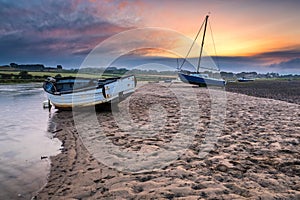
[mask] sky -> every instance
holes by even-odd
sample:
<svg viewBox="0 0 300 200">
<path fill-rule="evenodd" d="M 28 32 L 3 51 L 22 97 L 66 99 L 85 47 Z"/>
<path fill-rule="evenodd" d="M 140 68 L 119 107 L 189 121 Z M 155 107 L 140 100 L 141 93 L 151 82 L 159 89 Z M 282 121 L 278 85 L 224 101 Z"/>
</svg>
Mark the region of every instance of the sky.
<svg viewBox="0 0 300 200">
<path fill-rule="evenodd" d="M 127 49 L 131 52 L 119 51 L 123 54 L 133 55 L 134 59 L 138 54 L 146 63 L 158 58 L 164 58 L 185 57 L 185 52 L 175 55 L 171 52 L 181 45 L 187 46 L 190 42 L 184 43 L 175 36 L 176 34 L 187 38 L 192 42 L 206 15 L 210 13 L 205 46 L 207 53 L 217 60 L 220 70 L 238 72 L 243 71 L 276 72 L 285 74 L 290 73 L 300 74 L 300 16 L 299 12 L 300 6 L 299 0 L 206 0 L 113 0 L 40 0 L 22 1 L 0 0 L 0 65 L 12 63 L 26 64 L 31 63 L 40 63 L 50 66 L 61 65 L 65 68 L 79 68 L 90 53 L 101 44 L 110 41 L 110 46 L 102 45 L 102 52 L 108 53 L 117 49 Z M 164 31 L 145 33 L 150 26 Z M 136 30 L 144 29 L 143 37 L 136 37 Z M 133 43 L 136 49 L 122 47 Z M 200 45 L 202 34 L 196 44 Z M 165 39 L 169 37 L 177 38 L 173 40 Z M 127 33 L 133 34 L 130 38 Z"/>
</svg>

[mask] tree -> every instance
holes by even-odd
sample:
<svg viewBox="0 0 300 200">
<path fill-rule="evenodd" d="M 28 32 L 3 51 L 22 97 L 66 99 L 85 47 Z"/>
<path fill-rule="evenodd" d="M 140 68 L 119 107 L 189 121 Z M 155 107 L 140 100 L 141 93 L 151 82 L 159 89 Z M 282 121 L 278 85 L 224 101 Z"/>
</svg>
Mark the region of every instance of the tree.
<svg viewBox="0 0 300 200">
<path fill-rule="evenodd" d="M 57 78 L 61 78 L 62 77 L 61 74 L 58 74 L 54 77 Z"/>
<path fill-rule="evenodd" d="M 62 70 L 62 65 L 57 65 L 57 69 L 60 70 Z"/>
<path fill-rule="evenodd" d="M 19 65 L 15 63 L 14 63 L 10 63 L 10 66 L 13 68 L 15 68 Z"/>
</svg>

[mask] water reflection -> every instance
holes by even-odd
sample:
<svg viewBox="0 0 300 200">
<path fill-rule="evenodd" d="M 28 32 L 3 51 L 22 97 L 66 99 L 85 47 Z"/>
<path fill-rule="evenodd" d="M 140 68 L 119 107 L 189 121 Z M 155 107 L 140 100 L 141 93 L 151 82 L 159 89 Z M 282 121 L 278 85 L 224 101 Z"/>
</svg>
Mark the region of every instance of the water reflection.
<svg viewBox="0 0 300 200">
<path fill-rule="evenodd" d="M 49 112 L 42 108 L 42 102 L 46 98 L 41 88 L 41 84 L 19 84 L 17 85 L 0 85 L 0 127 L 1 125 L 0 134 L 0 199 L 9 199 L 22 198 L 29 199 L 40 188 L 46 183 L 46 178 L 50 168 L 49 159 L 45 159 L 41 160 L 41 156 L 50 156 L 59 153 L 60 142 L 47 132 Z"/>
</svg>

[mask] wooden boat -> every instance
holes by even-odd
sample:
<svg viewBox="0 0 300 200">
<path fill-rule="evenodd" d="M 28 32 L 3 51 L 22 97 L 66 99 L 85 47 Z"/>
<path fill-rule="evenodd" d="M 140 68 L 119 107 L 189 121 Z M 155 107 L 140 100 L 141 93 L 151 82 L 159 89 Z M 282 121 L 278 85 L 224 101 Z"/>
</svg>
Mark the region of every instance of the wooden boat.
<svg viewBox="0 0 300 200">
<path fill-rule="evenodd" d="M 109 103 L 113 101 L 117 101 L 121 100 L 125 98 L 134 92 L 136 85 L 136 78 L 132 75 L 127 76 L 103 79 L 96 80 L 98 79 L 77 78 L 73 77 L 55 78 L 50 77 L 44 82 L 43 87 L 47 95 L 50 102 L 58 109 L 70 109 L 73 107 L 77 107 L 94 106 L 100 104 Z"/>
<path fill-rule="evenodd" d="M 209 85 L 216 86 L 225 86 L 226 83 L 225 80 L 216 78 L 209 77 L 209 75 L 208 74 L 204 74 L 199 72 L 202 54 L 204 45 L 204 41 L 206 32 L 208 19 L 209 15 L 208 14 L 205 18 L 204 23 L 204 28 L 203 37 L 201 45 L 200 53 L 198 61 L 197 71 L 195 72 L 190 72 L 185 70 L 181 70 L 182 67 L 185 62 L 188 55 L 189 54 L 192 47 L 197 39 L 198 36 L 201 30 L 202 26 L 201 27 L 197 34 L 195 39 L 186 57 L 181 65 L 178 69 L 178 75 L 181 81 L 185 82 L 186 83 L 193 84 L 201 86 L 211 86 Z M 210 68 L 205 68 L 208 69 Z"/>
</svg>

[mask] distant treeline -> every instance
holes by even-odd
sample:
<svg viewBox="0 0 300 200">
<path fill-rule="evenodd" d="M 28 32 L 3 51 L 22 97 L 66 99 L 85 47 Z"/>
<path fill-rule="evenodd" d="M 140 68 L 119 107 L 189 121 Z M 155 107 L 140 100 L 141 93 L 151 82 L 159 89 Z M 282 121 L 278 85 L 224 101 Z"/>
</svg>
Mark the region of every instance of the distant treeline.
<svg viewBox="0 0 300 200">
<path fill-rule="evenodd" d="M 46 67 L 42 64 L 21 64 L 11 63 L 8 65 L 0 66 L 0 82 L 19 82 L 20 80 L 25 81 L 42 81 L 49 76 L 61 76 L 60 73 L 64 76 L 76 76 L 76 73 L 82 74 L 95 75 L 100 75 L 108 77 L 115 76 L 120 76 L 128 74 L 133 74 L 139 76 L 139 75 L 143 76 L 148 75 L 171 76 L 175 79 L 177 75 L 177 71 L 159 71 L 151 69 L 132 69 L 112 67 L 104 68 L 91 68 L 69 69 L 63 69 L 62 65 L 57 65 L 57 67 Z M 219 78 L 221 77 L 226 80 L 235 80 L 239 78 L 289 78 L 287 79 L 296 78 L 300 78 L 300 75 L 281 75 L 277 73 L 270 73 L 262 74 L 255 72 L 239 72 L 241 73 L 225 72 L 224 71 L 218 72 L 204 71 L 203 73 L 207 74 L 211 77 Z M 31 74 L 27 72 L 32 72 Z M 188 71 L 185 72 L 189 73 Z"/>
<path fill-rule="evenodd" d="M 61 71 L 63 70 L 62 65 L 57 65 L 55 69 L 55 67 L 46 67 L 42 64 L 23 64 L 9 63 L 11 64 L 7 65 L 0 66 L 0 70 L 7 71 L 35 71 L 44 72 L 42 71 L 53 72 Z"/>
</svg>

